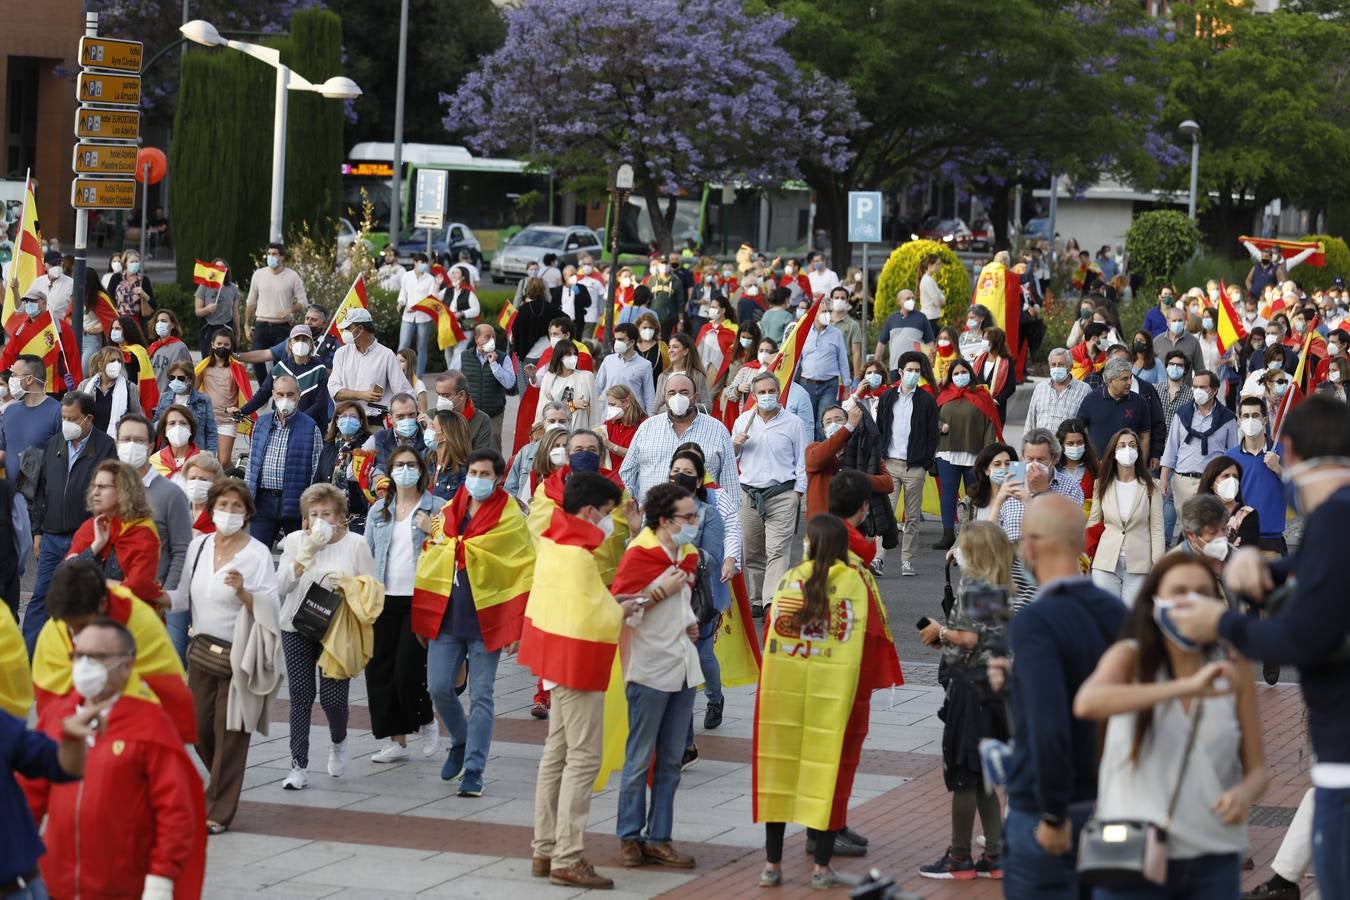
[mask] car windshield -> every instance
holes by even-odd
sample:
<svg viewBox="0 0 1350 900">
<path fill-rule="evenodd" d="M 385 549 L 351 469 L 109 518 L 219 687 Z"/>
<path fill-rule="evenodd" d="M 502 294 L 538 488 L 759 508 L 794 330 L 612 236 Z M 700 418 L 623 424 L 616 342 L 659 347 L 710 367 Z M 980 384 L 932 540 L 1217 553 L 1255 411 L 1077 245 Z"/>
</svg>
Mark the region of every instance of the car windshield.
<svg viewBox="0 0 1350 900">
<path fill-rule="evenodd" d="M 564 241 L 564 233 L 537 229 L 526 229 L 515 236 L 511 241 L 511 245 L 538 247 L 553 250 L 562 249 Z"/>
</svg>

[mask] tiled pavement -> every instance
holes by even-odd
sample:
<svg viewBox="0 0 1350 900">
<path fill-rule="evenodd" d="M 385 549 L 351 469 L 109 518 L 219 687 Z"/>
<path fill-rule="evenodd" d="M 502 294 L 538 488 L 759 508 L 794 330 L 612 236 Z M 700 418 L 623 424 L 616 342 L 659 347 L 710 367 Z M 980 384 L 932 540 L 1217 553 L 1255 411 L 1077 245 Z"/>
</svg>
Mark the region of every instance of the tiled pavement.
<svg viewBox="0 0 1350 900">
<path fill-rule="evenodd" d="M 352 683 L 351 762 L 344 778 L 332 779 L 324 772 L 329 733 L 317 704 L 311 718 L 310 787 L 300 793 L 280 789 L 289 766 L 287 703 L 276 703 L 270 737 L 255 736 L 239 815 L 231 832 L 210 839 L 206 897 L 397 897 L 419 895 L 453 897 L 565 898 L 580 893 L 529 878 L 528 866 L 534 775 L 547 724 L 527 717 L 534 680 L 512 661 L 502 660 L 497 683 L 497 720 L 483 798 L 459 798 L 439 776 L 442 753 L 424 759 L 413 737 L 409 763 L 377 766 L 368 757 L 379 745 L 370 734 L 363 678 Z M 697 736 L 703 758 L 685 773 L 676 801 L 676 845 L 699 858 L 695 871 L 620 868 L 614 832 L 618 788 L 614 781 L 592 803 L 586 855 L 617 882 L 613 897 L 732 897 L 758 893 L 755 882 L 762 860 L 762 829 L 750 823 L 750 726 L 754 688 L 728 690 L 726 719 L 717 733 Z M 838 870 L 858 877 L 874 866 L 925 898 L 991 899 L 1000 893 L 991 882 L 931 882 L 916 877 L 916 866 L 938 858 L 948 843 L 950 805 L 940 773 L 939 689 L 929 686 L 908 686 L 873 696 L 872 721 L 851 805 L 850 825 L 870 838 L 873 846 L 866 860 L 836 860 Z M 1274 824 L 1251 827 L 1252 852 L 1258 866 L 1247 882 L 1264 878 L 1288 818 L 1308 785 L 1301 703 L 1292 687 L 1260 688 L 1267 754 L 1275 776 L 1258 818 Z M 775 897 L 806 896 L 809 866 L 801 830 L 791 826 L 785 856 L 786 884 Z"/>
</svg>

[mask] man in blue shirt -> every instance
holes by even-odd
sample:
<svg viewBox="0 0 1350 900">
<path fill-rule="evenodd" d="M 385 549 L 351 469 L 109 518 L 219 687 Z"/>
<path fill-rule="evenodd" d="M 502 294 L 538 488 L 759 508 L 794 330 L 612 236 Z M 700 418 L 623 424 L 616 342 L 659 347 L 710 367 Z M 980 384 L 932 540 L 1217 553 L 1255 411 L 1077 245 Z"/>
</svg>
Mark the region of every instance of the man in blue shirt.
<svg viewBox="0 0 1350 900">
<path fill-rule="evenodd" d="M 1268 438 L 1268 412 L 1264 397 L 1254 396 L 1240 399 L 1238 414 L 1238 426 L 1241 437 L 1240 443 L 1226 452 L 1241 468 L 1240 487 L 1244 501 L 1258 513 L 1261 529 L 1261 549 L 1284 555 L 1289 551 L 1283 535 L 1286 522 L 1282 476 L 1283 470 L 1283 449 Z"/>
<path fill-rule="evenodd" d="M 339 345 L 327 332 L 330 323 L 327 311 L 322 305 L 310 304 L 305 309 L 303 324 L 308 327 L 316 344 L 315 359 L 328 369 L 332 369 L 334 355 Z M 244 351 L 236 353 L 237 358 L 246 363 L 265 363 L 282 361 L 288 358 L 288 344 L 294 335 L 288 335 L 287 339 L 273 345 L 267 349 Z"/>
<path fill-rule="evenodd" d="M 627 323 L 615 326 L 614 352 L 603 360 L 596 375 L 595 392 L 597 398 L 603 398 L 606 389 L 619 384 L 627 386 L 639 400 L 642 409 L 650 409 L 655 405 L 654 384 L 651 363 L 636 352 L 636 347 L 639 336 L 637 326 Z"/>
<path fill-rule="evenodd" d="M 1168 329 L 1166 311 L 1174 308 L 1175 300 L 1171 288 L 1164 286 L 1160 291 L 1158 304 L 1147 311 L 1142 324 L 1142 330 L 1146 331 L 1156 338 Z"/>
<path fill-rule="evenodd" d="M 1099 456 L 1115 433 L 1128 427 L 1139 435 L 1140 455 L 1149 460 L 1149 434 L 1151 427 L 1151 418 L 1147 402 L 1138 394 L 1131 391 L 1132 371 L 1129 363 L 1120 359 L 1107 360 L 1103 373 L 1104 386 L 1085 397 L 1076 416 L 1085 424 L 1091 445 Z"/>
<path fill-rule="evenodd" d="M 849 367 L 847 350 L 842 333 L 831 325 L 829 312 L 821 310 L 803 344 L 797 379 L 811 397 L 815 440 L 823 440 L 822 414 L 826 405 L 838 402 L 840 383 L 849 384 Z"/>
<path fill-rule="evenodd" d="M 930 320 L 921 312 L 916 310 L 914 293 L 908 289 L 900 290 L 897 301 L 901 309 L 888 316 L 881 328 L 874 356 L 879 360 L 886 360 L 893 380 L 898 378 L 898 360 L 903 352 L 915 350 L 931 355 L 935 338 Z"/>
<path fill-rule="evenodd" d="M 22 453 L 32 447 L 43 448 L 61 427 L 60 404 L 44 392 L 46 368 L 41 359 L 34 355 L 21 355 L 13 365 L 7 386 L 15 401 L 0 416 L 0 463 L 11 486 L 16 486 Z"/>
</svg>

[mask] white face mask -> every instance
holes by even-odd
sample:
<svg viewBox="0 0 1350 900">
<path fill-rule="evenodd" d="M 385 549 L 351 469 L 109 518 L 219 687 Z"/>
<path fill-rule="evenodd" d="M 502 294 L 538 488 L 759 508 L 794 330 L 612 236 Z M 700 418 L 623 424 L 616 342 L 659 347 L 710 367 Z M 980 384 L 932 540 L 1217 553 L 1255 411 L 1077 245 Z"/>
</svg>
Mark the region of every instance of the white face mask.
<svg viewBox="0 0 1350 900">
<path fill-rule="evenodd" d="M 302 341 L 299 340 L 292 342 L 291 347 L 292 355 L 298 360 L 305 359 L 309 357 L 312 351 L 312 345 L 307 341 Z"/>
<path fill-rule="evenodd" d="M 1229 544 L 1226 538 L 1222 537 L 1218 537 L 1205 543 L 1202 548 L 1202 552 L 1207 556 L 1219 561 L 1224 561 L 1229 553 Z"/>
<path fill-rule="evenodd" d="M 1341 372 L 1337 369 L 1330 369 L 1328 372 L 1328 380 L 1333 383 L 1337 383 L 1341 381 Z"/>
<path fill-rule="evenodd" d="M 185 485 L 185 492 L 190 502 L 194 504 L 201 504 L 205 502 L 213 482 L 205 479 L 188 479 Z"/>
<path fill-rule="evenodd" d="M 671 395 L 667 400 L 667 407 L 670 413 L 677 418 L 682 417 L 687 413 L 690 407 L 690 398 L 682 394 Z"/>
<path fill-rule="evenodd" d="M 273 404 L 275 412 L 283 416 L 290 416 L 295 410 L 297 405 L 295 400 L 291 398 L 275 398 Z"/>
<path fill-rule="evenodd" d="M 226 537 L 231 536 L 241 530 L 244 524 L 244 513 L 227 512 L 222 510 L 214 510 L 212 514 L 212 521 L 218 533 Z"/>
<path fill-rule="evenodd" d="M 757 354 L 758 360 L 763 367 L 767 367 L 770 363 L 774 355 L 772 352 L 762 351 Z"/>
<path fill-rule="evenodd" d="M 109 380 L 115 380 L 121 376 L 123 369 L 123 363 L 114 361 L 109 363 L 105 366 L 104 373 Z"/>
<path fill-rule="evenodd" d="M 22 386 L 23 376 L 13 375 L 8 379 L 8 385 L 9 393 L 16 399 L 22 397 L 26 392 Z"/>
<path fill-rule="evenodd" d="M 850 308 L 849 302 L 845 299 L 836 298 L 836 299 L 832 301 L 832 308 L 835 312 L 842 313 L 848 312 Z"/>
<path fill-rule="evenodd" d="M 331 523 L 324 519 L 314 519 L 310 526 L 309 533 L 313 536 L 315 540 L 326 544 L 330 541 L 334 533 L 334 529 Z"/>
<path fill-rule="evenodd" d="M 119 260 L 111 260 L 111 271 L 115 274 L 120 274 L 123 270 L 123 263 Z"/>
<path fill-rule="evenodd" d="M 117 452 L 120 460 L 130 466 L 137 469 L 144 465 L 148 456 L 148 448 L 145 444 L 129 441 L 117 443 Z"/>
<path fill-rule="evenodd" d="M 67 420 L 62 420 L 62 429 L 63 437 L 68 441 L 75 441 L 80 439 L 83 433 L 83 424 Z"/>
<path fill-rule="evenodd" d="M 1206 406 L 1211 398 L 1209 389 L 1195 388 L 1193 391 L 1193 396 L 1196 406 L 1201 407 Z"/>
<path fill-rule="evenodd" d="M 480 348 L 480 352 L 485 355 L 494 353 L 496 350 L 495 338 L 487 340 Z"/>
<path fill-rule="evenodd" d="M 643 341 L 652 341 L 655 336 L 655 329 L 649 327 L 640 329 L 640 336 Z"/>
<path fill-rule="evenodd" d="M 124 335 L 123 331 L 119 329 L 112 329 L 109 333 L 109 338 L 112 343 L 117 344 L 122 343 Z"/>
<path fill-rule="evenodd" d="M 352 344 L 354 340 L 354 335 L 350 329 L 340 330 L 340 336 L 344 344 L 345 345 Z"/>
<path fill-rule="evenodd" d="M 624 412 L 623 408 L 613 405 L 608 405 L 606 408 L 605 421 L 611 421 L 622 416 Z"/>
<path fill-rule="evenodd" d="M 835 435 L 843 426 L 840 423 L 832 422 L 825 425 L 824 432 L 826 439 L 828 439 Z"/>
<path fill-rule="evenodd" d="M 564 447 L 560 446 L 556 446 L 549 451 L 548 458 L 550 463 L 555 466 L 562 466 L 566 461 L 566 451 Z"/>
<path fill-rule="evenodd" d="M 79 657 L 73 662 L 71 674 L 73 687 L 80 696 L 86 699 L 91 699 L 96 697 L 105 689 L 109 674 L 107 668 L 102 663 L 87 657 Z"/>
<path fill-rule="evenodd" d="M 912 312 L 915 308 L 915 300 L 911 298 L 903 300 L 902 307 L 905 312 Z"/>
<path fill-rule="evenodd" d="M 1240 422 L 1239 427 L 1243 434 L 1249 437 L 1255 437 L 1264 433 L 1264 425 L 1260 419 L 1245 419 Z"/>
<path fill-rule="evenodd" d="M 1234 500 L 1237 495 L 1239 487 L 1239 479 L 1235 477 L 1229 476 L 1218 481 L 1214 486 L 1215 492 L 1220 498 L 1226 502 L 1230 502 Z"/>
<path fill-rule="evenodd" d="M 454 408 L 454 404 L 452 399 L 442 396 L 438 396 L 436 402 L 436 411 L 452 411 Z"/>
<path fill-rule="evenodd" d="M 829 315 L 825 313 L 821 313 L 818 317 L 817 320 L 821 326 L 828 326 L 830 323 L 830 319 Z"/>
<path fill-rule="evenodd" d="M 612 516 L 606 515 L 597 522 L 593 523 L 602 533 L 607 541 L 613 535 L 614 523 Z"/>
<path fill-rule="evenodd" d="M 562 367 L 565 371 L 570 372 L 575 371 L 577 364 L 577 357 L 574 355 L 569 355 L 562 358 Z"/>
<path fill-rule="evenodd" d="M 1115 453 L 1115 458 L 1119 466 L 1127 468 L 1133 468 L 1138 458 L 1139 453 L 1137 448 L 1128 446 L 1118 447 Z"/>
<path fill-rule="evenodd" d="M 629 349 L 628 341 L 620 340 L 616 340 L 614 343 L 614 353 L 621 356 L 627 353 Z"/>
</svg>

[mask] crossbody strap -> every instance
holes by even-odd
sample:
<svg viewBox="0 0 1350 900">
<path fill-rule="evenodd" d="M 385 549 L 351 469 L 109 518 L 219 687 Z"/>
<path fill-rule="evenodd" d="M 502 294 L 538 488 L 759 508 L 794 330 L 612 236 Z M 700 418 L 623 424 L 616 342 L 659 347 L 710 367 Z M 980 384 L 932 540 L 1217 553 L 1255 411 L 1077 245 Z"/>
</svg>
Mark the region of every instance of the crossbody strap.
<svg viewBox="0 0 1350 900">
<path fill-rule="evenodd" d="M 1181 764 L 1174 787 L 1172 791 L 1164 825 L 1164 829 L 1170 829 L 1184 777 L 1195 742 L 1201 717 L 1203 701 L 1200 697 L 1195 697 L 1195 707 L 1191 714 L 1191 725 Z"/>
<path fill-rule="evenodd" d="M 187 585 L 189 613 L 191 618 L 195 618 L 192 612 L 192 597 L 191 580 L 195 577 L 197 568 L 206 544 L 211 540 L 211 535 L 205 535 L 194 558 L 192 573 L 192 578 L 190 577 Z"/>
</svg>

